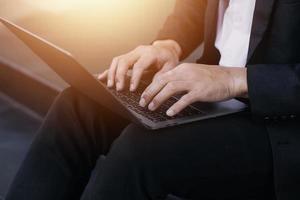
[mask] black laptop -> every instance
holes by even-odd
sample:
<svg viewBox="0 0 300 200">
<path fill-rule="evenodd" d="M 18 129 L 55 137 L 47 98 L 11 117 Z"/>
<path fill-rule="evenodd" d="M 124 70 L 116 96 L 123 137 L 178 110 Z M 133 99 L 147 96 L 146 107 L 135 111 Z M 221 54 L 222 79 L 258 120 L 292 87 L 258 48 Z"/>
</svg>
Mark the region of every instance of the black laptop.
<svg viewBox="0 0 300 200">
<path fill-rule="evenodd" d="M 184 124 L 215 117 L 226 115 L 243 111 L 247 106 L 243 103 L 234 99 L 227 101 L 215 103 L 195 103 L 189 106 L 173 118 L 166 115 L 166 112 L 170 106 L 174 104 L 182 95 L 176 95 L 172 97 L 167 101 L 157 110 L 153 112 L 147 109 L 139 106 L 139 100 L 144 88 L 148 85 L 144 81 L 136 92 L 124 91 L 118 92 L 114 89 L 107 88 L 105 84 L 98 80 L 95 76 L 91 74 L 68 52 L 24 29 L 0 17 L 0 21 L 13 33 L 22 41 L 39 57 L 54 70 L 57 74 L 74 88 L 105 107 L 137 124 L 141 125 L 149 129 L 157 129 Z"/>
</svg>

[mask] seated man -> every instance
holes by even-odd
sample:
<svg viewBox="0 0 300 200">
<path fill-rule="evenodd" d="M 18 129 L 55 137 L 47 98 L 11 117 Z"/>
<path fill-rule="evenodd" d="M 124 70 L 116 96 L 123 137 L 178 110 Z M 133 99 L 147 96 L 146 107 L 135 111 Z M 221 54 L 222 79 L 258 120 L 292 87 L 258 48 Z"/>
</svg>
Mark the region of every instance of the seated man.
<svg viewBox="0 0 300 200">
<path fill-rule="evenodd" d="M 52 200 L 81 199 L 126 200 L 165 199 L 169 193 L 188 199 L 275 199 L 292 200 L 300 198 L 299 186 L 300 180 L 299 168 L 300 164 L 300 125 L 297 117 L 300 113 L 300 3 L 296 0 L 178 0 L 174 12 L 168 19 L 155 42 L 151 45 L 139 47 L 129 53 L 113 59 L 111 66 L 98 78 L 107 80 L 108 87 L 114 87 L 118 90 L 126 89 L 124 80 L 128 70 L 132 69 L 130 91 L 136 90 L 144 71 L 151 69 L 156 71 L 153 81 L 143 93 L 140 104 L 154 111 L 172 94 L 180 92 L 187 93 L 178 102 L 171 106 L 166 114 L 170 116 L 175 115 L 188 105 L 197 101 L 214 102 L 239 97 L 249 100 L 250 111 L 154 131 L 146 130 L 114 114 L 71 88 L 61 93 L 50 110 L 29 152 L 10 189 L 7 200 Z M 188 63 L 178 64 L 183 59 L 204 40 L 204 54 L 197 64 Z M 106 155 L 105 160 L 101 159 L 101 155 Z"/>
</svg>

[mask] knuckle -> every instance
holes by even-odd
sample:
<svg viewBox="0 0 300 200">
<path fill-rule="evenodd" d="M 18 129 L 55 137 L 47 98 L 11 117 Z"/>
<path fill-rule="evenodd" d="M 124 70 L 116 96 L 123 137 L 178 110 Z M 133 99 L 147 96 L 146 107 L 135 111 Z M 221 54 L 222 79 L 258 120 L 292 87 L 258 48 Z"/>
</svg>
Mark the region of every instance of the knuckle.
<svg viewBox="0 0 300 200">
<path fill-rule="evenodd" d="M 123 74 L 119 72 L 118 71 L 115 78 L 118 82 L 119 81 L 123 80 Z"/>
<path fill-rule="evenodd" d="M 121 76 L 116 76 L 115 79 L 116 82 L 119 83 L 117 82 L 122 82 L 122 80 Z"/>
<path fill-rule="evenodd" d="M 122 57 L 124 58 L 119 59 L 118 63 L 119 61 L 118 66 L 119 67 L 121 68 L 126 66 L 128 62 L 126 58 Z"/>
<path fill-rule="evenodd" d="M 133 78 L 130 80 L 130 84 L 136 84 L 136 86 L 139 82 L 139 79 L 135 78 Z"/>
<path fill-rule="evenodd" d="M 116 76 L 119 76 L 117 77 L 122 76 L 126 73 L 125 68 L 118 68 L 117 73 L 116 71 Z"/>
<path fill-rule="evenodd" d="M 177 85 L 173 82 L 169 83 L 168 82 L 167 89 L 170 91 L 175 92 L 177 88 Z"/>
<path fill-rule="evenodd" d="M 141 51 L 145 50 L 147 46 L 145 45 L 141 45 L 136 48 L 137 51 Z"/>
<path fill-rule="evenodd" d="M 186 66 L 187 65 L 183 63 L 183 64 L 178 65 L 177 69 L 180 70 L 185 70 Z"/>
<path fill-rule="evenodd" d="M 159 74 L 159 75 L 155 77 L 154 83 L 160 85 L 165 83 L 168 82 L 168 76 L 167 78 L 166 74 L 162 73 L 163 74 Z"/>
<path fill-rule="evenodd" d="M 157 61 L 157 57 L 151 52 L 147 54 L 148 55 L 143 56 L 143 58 L 146 62 L 147 61 L 151 63 L 155 63 Z"/>
<path fill-rule="evenodd" d="M 157 85 L 163 85 L 166 81 L 167 80 L 163 77 L 161 77 L 159 78 L 157 83 L 159 84 Z"/>
<path fill-rule="evenodd" d="M 151 47 L 147 47 L 145 50 L 148 56 L 153 57 L 154 57 L 155 49 L 156 48 Z"/>
<path fill-rule="evenodd" d="M 142 71 L 142 65 L 138 63 L 134 64 L 132 68 L 134 72 L 137 72 Z"/>
<path fill-rule="evenodd" d="M 113 63 L 116 63 L 119 59 L 121 57 L 117 56 L 119 57 L 114 57 L 112 60 Z"/>
<path fill-rule="evenodd" d="M 162 82 L 163 78 L 162 79 L 162 74 L 160 74 L 156 76 L 154 80 L 154 82 L 158 83 Z"/>
<path fill-rule="evenodd" d="M 149 99 L 150 95 L 147 90 L 145 93 L 144 91 L 144 95 L 143 93 L 142 97 L 147 100 L 148 99 Z"/>
<path fill-rule="evenodd" d="M 166 73 L 165 75 L 168 77 L 171 77 L 175 75 L 173 74 L 175 74 L 173 70 L 171 70 L 167 72 Z"/>
<path fill-rule="evenodd" d="M 125 78 L 125 73 L 120 71 L 117 71 L 116 77 L 115 78 L 117 82 L 123 82 Z"/>
<path fill-rule="evenodd" d="M 152 101 L 152 103 L 155 105 L 153 106 L 158 106 L 160 101 L 159 100 L 156 96 Z"/>
</svg>

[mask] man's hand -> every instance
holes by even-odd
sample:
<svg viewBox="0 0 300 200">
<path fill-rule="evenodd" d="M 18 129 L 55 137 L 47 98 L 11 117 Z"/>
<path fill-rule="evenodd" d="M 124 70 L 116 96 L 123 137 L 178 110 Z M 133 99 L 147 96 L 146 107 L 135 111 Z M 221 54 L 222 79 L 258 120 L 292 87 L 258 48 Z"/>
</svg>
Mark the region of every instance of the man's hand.
<svg viewBox="0 0 300 200">
<path fill-rule="evenodd" d="M 126 76 L 129 69 L 132 69 L 132 75 L 130 85 L 130 90 L 135 91 L 139 84 L 141 78 L 143 74 L 146 70 L 153 70 L 159 74 L 167 71 L 172 69 L 179 64 L 179 58 L 181 54 L 181 49 L 177 42 L 170 40 L 164 40 L 162 41 L 155 41 L 152 45 L 144 46 L 140 46 L 128 53 L 114 58 L 109 69 L 103 72 L 99 77 L 100 81 L 101 80 L 107 79 L 107 86 L 110 87 L 116 86 L 116 89 L 119 91 L 124 89 Z"/>
<path fill-rule="evenodd" d="M 246 97 L 248 92 L 246 73 L 246 68 L 230 68 L 218 66 L 213 66 L 198 64 L 182 64 L 177 67 L 169 71 L 154 78 L 153 82 L 149 85 L 141 96 L 140 105 L 144 108 L 147 104 L 149 109 L 153 111 L 158 108 L 161 104 L 175 94 L 180 93 L 185 93 L 185 95 L 167 111 L 167 116 L 173 116 L 177 114 L 186 107 L 191 104 L 198 101 L 203 102 L 216 102 L 230 99 L 236 97 Z"/>
</svg>

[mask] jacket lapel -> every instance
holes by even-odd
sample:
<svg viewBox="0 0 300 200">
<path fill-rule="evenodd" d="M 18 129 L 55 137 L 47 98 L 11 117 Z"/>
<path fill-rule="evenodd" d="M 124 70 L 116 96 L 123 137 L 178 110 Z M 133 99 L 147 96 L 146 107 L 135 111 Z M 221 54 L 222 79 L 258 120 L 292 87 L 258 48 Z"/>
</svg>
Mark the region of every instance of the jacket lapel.
<svg viewBox="0 0 300 200">
<path fill-rule="evenodd" d="M 256 0 L 256 3 L 254 15 L 252 28 L 248 55 L 247 62 L 249 62 L 253 55 L 257 47 L 262 40 L 265 32 L 266 32 L 269 22 L 272 12 L 275 0 Z"/>
</svg>

